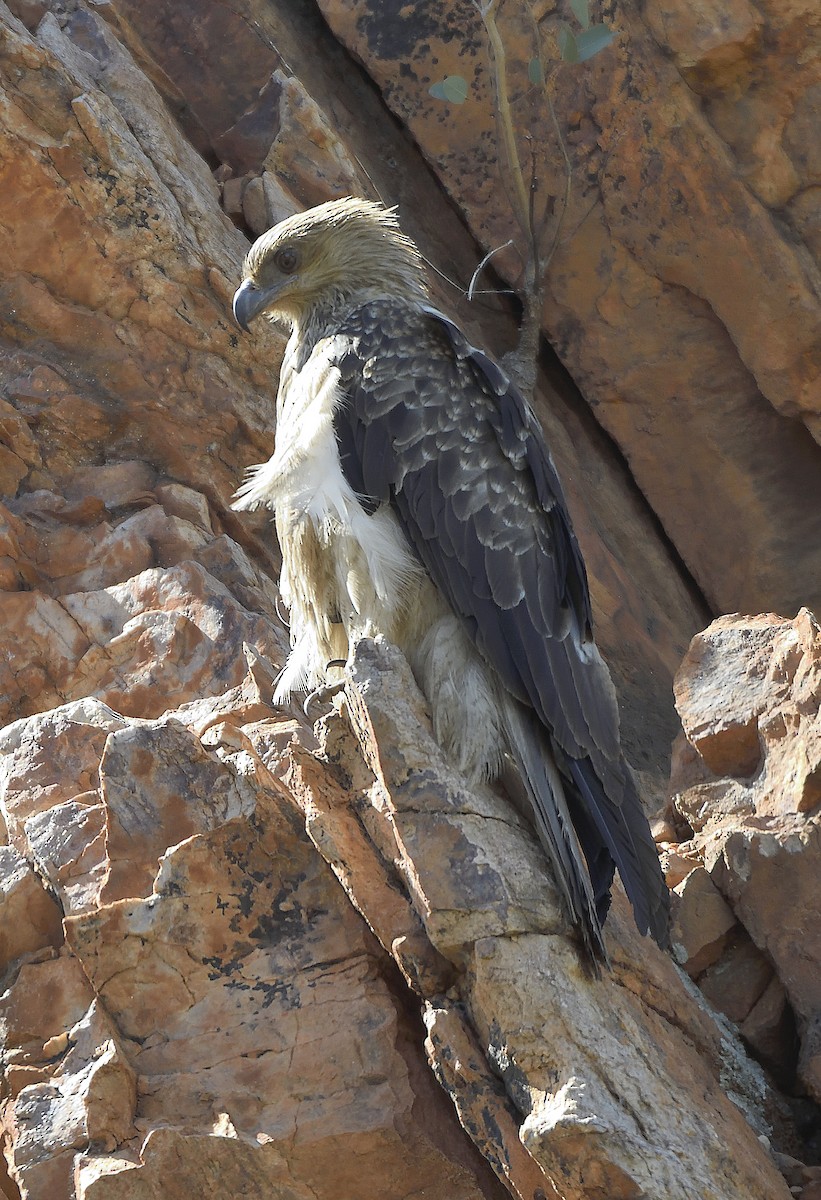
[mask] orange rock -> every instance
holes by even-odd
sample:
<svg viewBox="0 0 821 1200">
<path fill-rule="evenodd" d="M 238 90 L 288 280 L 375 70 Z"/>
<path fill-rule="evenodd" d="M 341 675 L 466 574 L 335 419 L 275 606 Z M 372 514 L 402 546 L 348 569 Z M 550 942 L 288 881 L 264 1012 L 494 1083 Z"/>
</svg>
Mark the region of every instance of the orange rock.
<svg viewBox="0 0 821 1200">
<path fill-rule="evenodd" d="M 791 1077 L 795 1059 L 796 1041 L 795 1020 L 783 985 L 777 977 L 773 977 L 765 990 L 748 1015 L 739 1025 L 739 1029 L 746 1042 L 752 1047 L 760 1061 L 768 1067 L 776 1078 L 782 1080 L 788 1087 L 792 1082 Z M 812 1079 L 812 1067 L 805 1067 L 803 1073 L 808 1081 Z"/>
<path fill-rule="evenodd" d="M 10 489 L 0 539 L 0 697 L 9 726 L 0 733 L 0 801 L 8 831 L 4 987 L 0 1015 L 8 1091 L 1 1115 L 13 1185 L 33 1200 L 287 1193 L 307 1200 L 418 1194 L 437 1200 L 565 1195 L 782 1198 L 785 1190 L 763 1147 L 770 1091 L 737 1040 L 627 922 L 619 895 L 608 928 L 614 972 L 598 984 L 582 975 L 531 829 L 499 792 L 466 789 L 431 741 L 423 705 L 405 665 L 382 646 L 362 649 L 346 704 L 311 729 L 298 704 L 275 713 L 269 699 L 287 638 L 277 611 L 277 557 L 268 514 L 238 517 L 228 505 L 245 466 L 270 455 L 279 332 L 241 338 L 229 309 L 247 240 L 226 215 L 218 181 L 246 181 L 241 212 L 258 224 L 344 188 L 402 199 L 402 220 L 433 264 L 464 285 L 476 267 L 476 233 L 491 243 L 510 217 L 493 174 L 490 109 L 467 115 L 470 171 L 461 172 L 456 125 L 428 95 L 418 17 L 378 8 L 409 36 L 403 71 L 387 70 L 391 103 L 420 93 L 434 122 L 418 138 L 449 156 L 447 184 L 467 202 L 456 212 L 377 94 L 308 5 L 142 5 L 131 0 L 67 7 L 14 0 L 33 33 L 3 11 L 0 365 L 0 472 Z M 752 209 L 748 184 L 714 171 L 734 218 L 715 233 L 704 121 L 632 13 L 610 60 L 558 79 L 557 111 L 579 114 L 566 138 L 575 163 L 587 157 L 603 208 L 574 187 L 545 312 L 559 348 L 624 458 L 557 370 L 538 400 L 586 552 L 600 636 L 621 682 L 627 740 L 658 808 L 673 726 L 668 682 L 704 610 L 676 553 L 710 596 L 806 588 L 816 469 L 811 446 L 761 404 L 757 384 L 794 411 L 812 314 L 794 253 Z M 516 320 L 504 296 L 469 303 L 434 274 L 436 301 L 456 310 L 475 340 L 503 352 L 515 340 Z M 748 43 L 738 8 L 721 38 L 688 13 L 674 18 L 711 70 Z M 756 97 L 753 186 L 785 197 L 790 174 L 764 126 Z M 783 140 L 802 175 L 812 108 L 797 95 L 812 68 L 792 55 L 794 110 Z M 448 30 L 437 70 L 461 60 L 474 12 Z M 430 1001 L 430 1047 L 443 1092 L 425 1059 L 419 997 Z M 812 204 L 794 195 L 782 217 L 811 227 Z M 558 149 L 533 121 L 536 154 Z M 449 6 L 428 14 L 432 46 Z M 670 211 L 673 187 L 692 211 Z M 764 279 L 752 308 L 749 278 Z M 479 90 L 486 58 L 475 46 Z M 69 938 L 59 946 L 59 906 Z"/>
<path fill-rule="evenodd" d="M 821 749 L 821 629 L 806 608 L 792 622 L 774 616 L 721 618 L 695 640 L 676 680 L 676 696 L 686 733 L 710 769 L 720 775 L 710 783 L 680 788 L 675 802 L 697 832 L 692 847 L 700 853 L 711 877 L 754 942 L 775 966 L 777 976 L 740 1028 L 770 1066 L 782 1056 L 782 1073 L 790 1071 L 793 1008 L 805 1047 L 799 1060 L 802 1081 L 815 1097 L 821 1096 L 812 1054 L 806 1051 L 821 1007 L 821 912 L 818 895 Z M 753 775 L 747 774 L 751 757 L 743 747 L 752 743 L 752 732 L 739 742 L 733 730 L 754 731 L 760 762 Z M 724 1002 L 715 990 L 713 998 L 720 1008 L 736 1010 L 731 996 Z"/>
<path fill-rule="evenodd" d="M 798 229 L 779 230 L 773 214 L 817 189 L 816 138 L 820 69 L 805 1 L 795 6 L 661 0 L 645 9 L 619 11 L 613 44 L 582 67 L 560 61 L 555 39 L 568 13 L 540 6 L 538 30 L 517 4 L 496 12 L 524 178 L 534 175 L 536 216 L 548 209 L 546 249 L 557 236 L 544 298 L 544 329 L 601 423 L 621 448 L 636 480 L 714 612 L 795 611 L 802 603 L 821 608 L 814 515 L 821 504 L 819 461 L 819 300 L 808 246 L 797 244 Z M 321 0 L 320 8 L 338 37 L 366 67 L 400 121 L 405 124 L 485 250 L 518 243 L 493 261 L 504 278 L 519 283 L 526 241 L 511 211 L 511 172 L 495 126 L 489 42 L 477 9 L 449 0 L 419 25 L 404 7 L 387 9 L 376 0 Z M 431 86 L 451 73 L 467 80 L 468 98 L 451 105 L 430 95 Z M 550 106 L 528 77 L 528 66 L 538 53 L 549 66 Z M 564 214 L 566 155 L 570 164 L 570 201 Z M 811 199 L 799 228 L 813 228 Z"/>
<path fill-rule="evenodd" d="M 0 851 L 0 969 L 4 970 L 17 959 L 28 953 L 50 946 L 56 948 L 62 944 L 61 912 L 25 859 L 12 846 L 1 846 Z"/>
<path fill-rule="evenodd" d="M 25 1196 L 68 1196 L 76 1148 L 87 1148 L 81 1178 L 88 1183 L 134 1169 L 144 1189 L 157 1168 L 155 1135 L 171 1121 L 187 1127 L 174 1154 L 211 1165 L 223 1180 L 258 1170 L 267 1191 L 281 1178 L 285 1158 L 299 1186 L 319 1191 L 330 1177 L 350 1191 L 364 1165 L 399 1200 L 411 1175 L 433 1195 L 499 1196 L 487 1165 L 462 1147 L 456 1114 L 432 1077 L 406 1061 L 414 1030 L 377 968 L 374 941 L 304 834 L 300 816 L 237 728 L 236 750 L 219 741 L 223 761 L 177 722 L 126 722 L 97 702 L 85 701 L 18 723 L 5 732 L 3 797 L 15 837 L 25 841 L 69 909 L 70 954 L 23 966 L 0 1005 L 7 1054 L 15 1063 L 16 1096 L 5 1115 L 14 1175 Z M 212 723 L 203 722 L 205 699 L 184 714 L 210 731 L 217 713 L 227 722 L 270 714 L 250 673 L 244 686 L 211 702 Z M 88 794 L 63 799 L 97 776 L 107 835 L 102 839 L 76 817 Z M 97 895 L 79 884 L 95 853 L 105 870 L 97 875 Z M 115 1035 L 94 1004 L 97 995 L 117 1024 Z M 345 1006 L 344 1039 L 333 1013 Z M 216 1129 L 215 1113 L 229 1111 L 231 1120 Z M 344 1146 L 350 1167 L 339 1175 Z M 9 954 L 28 949 L 21 939 Z M 99 907 L 119 894 L 131 897 Z"/>
<path fill-rule="evenodd" d="M 252 814 L 255 806 L 253 794 L 232 771 L 204 750 L 199 739 L 173 721 L 131 726 L 109 735 L 100 764 L 100 790 L 106 813 L 106 853 L 109 867 L 97 903 L 106 904 L 119 899 L 149 895 L 160 860 L 168 848 L 206 830 Z"/>
<path fill-rule="evenodd" d="M 744 932 L 737 927 L 732 943 L 722 954 L 719 960 L 699 977 L 698 984 L 701 991 L 714 1006 L 736 1023 L 740 1023 L 746 1019 L 763 995 L 774 976 L 772 965 Z"/>
<path fill-rule="evenodd" d="M 157 1169 L 151 1141 L 173 1107 L 176 1122 L 188 1130 L 179 1151 L 187 1158 L 211 1131 L 217 1112 L 229 1112 L 232 1135 L 247 1146 L 259 1138 L 278 1152 L 260 1156 L 261 1178 L 281 1169 L 284 1152 L 296 1178 L 318 1187 L 335 1160 L 337 1185 L 350 1192 L 357 1172 L 405 1176 L 410 1169 L 436 1193 L 443 1160 L 431 1141 L 410 1123 L 400 1139 L 394 1126 L 396 1108 L 407 1109 L 420 1085 L 427 1102 L 444 1114 L 444 1097 L 432 1091 L 432 1080 L 410 1082 L 398 1045 L 401 1021 L 389 993 L 374 971 L 373 941 L 307 840 L 293 809 L 277 798 L 258 791 L 252 837 L 245 821 L 225 813 L 226 823 L 211 833 L 187 838 L 164 856 L 152 896 L 145 901 L 123 900 L 96 914 L 69 920 L 70 941 L 121 1027 L 132 1039 L 131 1058 L 140 1079 L 139 1121 L 148 1138 L 141 1151 L 144 1187 Z M 474 1184 L 457 1169 L 465 1195 L 480 1195 Z M 345 1007 L 344 1034 L 331 1013 L 341 1002 Z M 227 1146 L 222 1170 L 230 1173 L 232 1152 Z M 321 1081 L 329 1072 L 335 1081 L 330 1090 Z"/>
<path fill-rule="evenodd" d="M 109 511 L 153 500 L 156 473 L 147 462 L 132 460 L 101 465 L 83 464 L 71 475 L 65 486 L 65 493 L 68 498 L 74 499 L 95 497 L 99 499 Z"/>
<path fill-rule="evenodd" d="M 222 197 L 224 210 L 231 216 L 240 216 L 243 210 L 242 199 L 242 194 L 246 181 L 245 177 L 227 179 L 222 186 Z"/>
<path fill-rule="evenodd" d="M 686 879 L 687 875 L 699 865 L 696 859 L 686 857 L 672 849 L 665 849 L 662 844 L 659 856 L 665 878 L 668 888 L 674 889 Z"/>
<path fill-rule="evenodd" d="M 754 775 L 761 758 L 758 730 L 758 715 L 771 698 L 769 671 L 774 629 L 784 624 L 778 617 L 768 615 L 743 623 L 732 617 L 721 618 L 693 640 L 676 677 L 676 702 L 688 740 L 696 749 L 713 774 L 745 778 Z"/>
<path fill-rule="evenodd" d="M 531 837 L 500 797 L 480 789 L 467 798 L 418 719 L 419 695 L 398 652 L 382 643 L 363 641 L 356 647 L 347 697 L 353 726 L 375 778 L 375 810 L 366 817 L 370 837 L 386 857 L 399 850 L 398 863 L 432 944 L 466 973 L 466 1003 L 488 1053 L 522 1118 L 520 1140 L 562 1194 L 580 1200 L 594 1186 L 610 1197 L 628 1197 L 641 1190 L 676 1196 L 683 1161 L 689 1194 L 784 1197 L 783 1183 L 737 1111 L 728 1105 L 707 1065 L 709 1054 L 694 1056 L 682 1029 L 701 1043 L 711 1019 L 680 990 L 672 963 L 636 932 L 618 897 L 607 929 L 615 962 L 614 978 L 586 979 L 549 896 L 538 902 L 535 892 L 547 882 L 531 857 Z M 702 1101 L 706 1089 L 721 1111 L 720 1126 L 745 1143 L 742 1173 L 710 1155 Z M 659 1122 L 672 1087 L 677 1097 L 676 1120 L 661 1133 Z M 471 898 L 471 911 L 464 915 L 454 904 L 457 891 Z M 449 854 L 433 853 L 434 832 Z M 468 1125 L 478 1145 L 482 1145 L 482 1128 Z M 630 973 L 641 962 L 641 978 L 633 987 Z M 502 839 L 491 828 L 503 822 L 508 826 Z M 731 1046 L 713 1026 L 717 1045 Z M 478 903 L 479 880 L 485 892 Z M 504 931 L 496 924 L 504 913 Z"/>
<path fill-rule="evenodd" d="M 201 493 L 177 483 L 169 482 L 159 484 L 155 490 L 156 497 L 163 510 L 169 517 L 181 519 L 211 534 L 213 530 L 210 515 L 208 501 Z"/>
<path fill-rule="evenodd" d="M 677 899 L 673 906 L 672 943 L 675 957 L 692 978 L 696 978 L 708 967 L 719 959 L 728 943 L 736 923 L 736 918 L 705 870 L 701 867 L 695 867 L 674 890 Z"/>
<path fill-rule="evenodd" d="M 719 7 L 710 0 L 702 0 L 694 5 L 685 5 L 673 0 L 665 0 L 648 11 L 648 23 L 661 44 L 669 46 L 680 69 L 702 79 L 709 77 L 715 88 L 722 82 L 726 86 L 739 73 L 757 47 L 763 24 L 761 13 L 744 0 L 735 0 L 731 5 Z"/>
</svg>

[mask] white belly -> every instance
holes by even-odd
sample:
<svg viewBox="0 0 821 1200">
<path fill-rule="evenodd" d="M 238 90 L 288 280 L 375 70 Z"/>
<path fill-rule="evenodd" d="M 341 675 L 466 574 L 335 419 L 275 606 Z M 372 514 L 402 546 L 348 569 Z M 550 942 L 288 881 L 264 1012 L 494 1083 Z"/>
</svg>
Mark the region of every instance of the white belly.
<svg viewBox="0 0 821 1200">
<path fill-rule="evenodd" d="M 339 373 L 323 356 L 320 345 L 299 374 L 292 370 L 287 356 L 281 374 L 275 452 L 268 462 L 250 470 L 233 506 L 239 510 L 267 507 L 275 510 L 277 533 L 283 557 L 280 592 L 290 612 L 292 650 L 276 690 L 280 700 L 295 690 L 315 687 L 325 680 L 328 661 L 346 658 L 349 639 L 380 632 L 395 642 L 403 617 L 411 606 L 418 606 L 420 586 L 429 583 L 388 506 L 366 514 L 342 472 L 333 423 L 334 411 L 339 399 Z"/>
</svg>

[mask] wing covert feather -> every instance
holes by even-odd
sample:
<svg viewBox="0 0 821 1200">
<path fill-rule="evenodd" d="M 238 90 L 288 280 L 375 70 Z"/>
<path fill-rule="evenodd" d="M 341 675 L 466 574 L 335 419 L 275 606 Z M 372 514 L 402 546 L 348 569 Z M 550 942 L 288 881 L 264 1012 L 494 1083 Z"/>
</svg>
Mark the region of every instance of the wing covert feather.
<svg viewBox="0 0 821 1200">
<path fill-rule="evenodd" d="M 586 575 L 557 476 L 531 412 L 499 367 L 480 351 L 473 351 L 456 326 L 438 315 L 378 301 L 357 310 L 335 340 L 347 348 L 337 358 L 346 392 L 335 422 L 346 430 L 342 441 L 356 445 L 361 459 L 357 478 L 368 497 L 392 503 L 410 541 L 438 587 L 461 617 L 475 620 L 477 647 L 514 695 L 533 707 L 566 754 L 618 755 L 618 716 L 607 685 L 600 699 L 602 668 L 598 656 L 588 659 L 584 648 L 592 641 Z"/>
<path fill-rule="evenodd" d="M 351 484 L 373 503 L 390 502 L 418 557 L 512 697 L 533 711 L 547 731 L 564 775 L 582 807 L 579 830 L 588 864 L 597 878 L 597 906 L 609 885 L 607 855 L 615 861 L 634 907 L 638 926 L 665 942 L 667 915 L 666 892 L 638 794 L 620 752 L 617 703 L 609 674 L 592 640 L 590 603 L 586 572 L 556 472 L 533 413 L 499 366 L 469 344 L 460 330 L 443 315 L 385 300 L 370 302 L 353 312 L 334 339 L 344 392 L 335 419 L 345 471 L 351 453 L 359 460 L 351 469 Z"/>
</svg>

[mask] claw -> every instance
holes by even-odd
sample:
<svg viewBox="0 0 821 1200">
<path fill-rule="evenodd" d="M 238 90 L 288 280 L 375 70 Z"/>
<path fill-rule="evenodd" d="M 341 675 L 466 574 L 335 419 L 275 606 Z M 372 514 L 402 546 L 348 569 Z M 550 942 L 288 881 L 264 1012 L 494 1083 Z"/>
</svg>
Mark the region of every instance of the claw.
<svg viewBox="0 0 821 1200">
<path fill-rule="evenodd" d="M 315 703 L 327 704 L 334 696 L 344 689 L 345 683 L 344 679 L 331 684 L 324 684 L 310 692 L 303 703 L 303 711 L 306 717 L 310 719 L 309 708 Z M 332 668 L 344 668 L 348 663 L 343 659 L 330 660 L 326 665 L 326 671 Z"/>
</svg>

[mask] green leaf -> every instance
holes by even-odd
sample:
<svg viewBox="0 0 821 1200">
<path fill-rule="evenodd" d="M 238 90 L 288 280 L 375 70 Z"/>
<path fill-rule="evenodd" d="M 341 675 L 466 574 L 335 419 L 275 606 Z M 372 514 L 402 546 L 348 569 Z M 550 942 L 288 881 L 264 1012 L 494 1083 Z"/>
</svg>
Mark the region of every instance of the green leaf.
<svg viewBox="0 0 821 1200">
<path fill-rule="evenodd" d="M 575 40 L 578 57 L 578 61 L 585 61 L 591 58 L 613 42 L 615 35 L 614 31 L 603 24 L 596 24 L 578 34 Z"/>
<path fill-rule="evenodd" d="M 558 44 L 560 55 L 563 61 L 575 63 L 580 61 L 576 38 L 569 26 L 563 23 L 560 27 L 558 35 Z"/>
<path fill-rule="evenodd" d="M 533 85 L 543 85 L 545 81 L 541 60 L 536 56 L 530 60 L 528 67 L 528 78 Z"/>
<path fill-rule="evenodd" d="M 468 92 L 468 83 L 462 76 L 451 75 L 432 85 L 429 90 L 429 94 L 435 98 L 440 99 L 456 104 L 461 104 L 466 100 Z"/>
<path fill-rule="evenodd" d="M 570 0 L 570 6 L 573 13 L 583 30 L 588 30 L 590 26 L 589 8 L 589 4 L 588 0 Z"/>
</svg>

